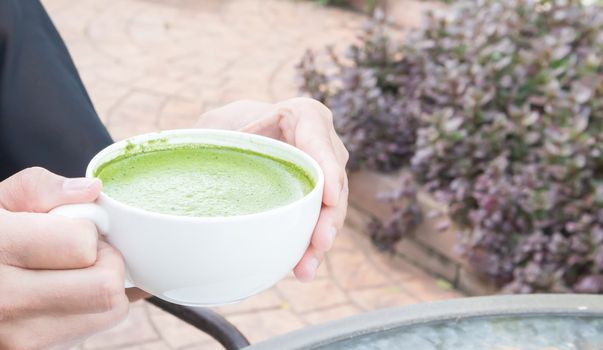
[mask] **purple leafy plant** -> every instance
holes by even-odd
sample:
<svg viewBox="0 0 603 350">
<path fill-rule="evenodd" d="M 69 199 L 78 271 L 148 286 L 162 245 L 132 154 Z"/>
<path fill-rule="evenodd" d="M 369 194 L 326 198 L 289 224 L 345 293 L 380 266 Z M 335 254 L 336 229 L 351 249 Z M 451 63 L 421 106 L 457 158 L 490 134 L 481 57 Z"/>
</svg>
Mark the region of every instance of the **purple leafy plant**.
<svg viewBox="0 0 603 350">
<path fill-rule="evenodd" d="M 412 34 L 395 48 L 378 20 L 367 28 L 358 45 L 352 45 L 343 60 L 331 51 L 330 56 L 338 69 L 328 74 L 317 68 L 314 54 L 308 53 L 300 65 L 304 90 L 333 108 L 336 125 L 352 155 L 351 167 L 389 171 L 407 165 L 418 183 L 449 204 L 449 214 L 463 230 L 463 254 L 474 267 L 489 276 L 508 292 L 580 292 L 603 293 L 603 9 L 574 0 L 478 0 L 454 5 L 446 15 L 428 15 L 423 29 Z M 408 217 L 417 211 L 416 202 L 408 201 L 409 205 L 397 208 L 397 215 L 391 222 L 371 224 L 373 241 L 391 245 L 417 223 Z M 413 194 L 412 181 L 403 180 L 405 186 L 392 197 Z"/>
</svg>

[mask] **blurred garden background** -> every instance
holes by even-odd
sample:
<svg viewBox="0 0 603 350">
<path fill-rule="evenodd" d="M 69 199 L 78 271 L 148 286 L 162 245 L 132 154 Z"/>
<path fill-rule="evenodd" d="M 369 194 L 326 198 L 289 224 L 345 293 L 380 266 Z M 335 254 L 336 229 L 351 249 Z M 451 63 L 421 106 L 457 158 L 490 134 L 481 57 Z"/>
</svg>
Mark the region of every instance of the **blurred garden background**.
<svg viewBox="0 0 603 350">
<path fill-rule="evenodd" d="M 379 308 L 472 295 L 549 292 L 603 293 L 603 11 L 597 1 L 563 0 L 379 1 L 228 0 L 42 0 L 68 45 L 98 112 L 116 140 L 154 130 L 192 127 L 202 112 L 238 99 L 278 100 L 302 94 L 319 99 L 333 110 L 336 126 L 350 152 L 351 201 L 347 223 L 313 283 L 301 284 L 289 276 L 266 292 L 235 305 L 215 308 L 254 342 L 310 325 Z M 220 345 L 177 319 L 143 302 L 134 304 L 127 320 L 116 328 L 87 340 L 81 349 L 220 349 Z"/>
</svg>

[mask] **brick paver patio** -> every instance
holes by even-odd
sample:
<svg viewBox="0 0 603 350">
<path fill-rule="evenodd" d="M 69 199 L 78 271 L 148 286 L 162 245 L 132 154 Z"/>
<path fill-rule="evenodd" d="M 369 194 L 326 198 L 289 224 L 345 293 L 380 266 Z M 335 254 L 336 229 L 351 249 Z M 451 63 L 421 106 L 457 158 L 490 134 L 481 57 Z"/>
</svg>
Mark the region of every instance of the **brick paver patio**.
<svg viewBox="0 0 603 350">
<path fill-rule="evenodd" d="M 293 67 L 306 48 L 321 48 L 328 44 L 345 44 L 352 40 L 365 20 L 363 16 L 344 10 L 320 7 L 309 1 L 271 0 L 43 0 L 45 5 L 66 41 L 101 117 L 115 139 L 159 129 L 191 127 L 202 111 L 242 98 L 277 100 L 296 95 Z M 316 281 L 303 285 L 290 276 L 268 290 L 239 304 L 216 308 L 240 329 L 254 343 L 298 328 L 379 308 L 456 297 L 458 293 L 439 288 L 436 279 L 402 261 L 376 252 L 361 232 L 363 227 L 352 209 L 352 218 L 338 237 L 334 248 L 320 269 Z M 80 348 L 89 350 L 96 349 L 152 350 L 167 349 L 221 349 L 210 338 L 168 314 L 143 302 L 133 304 L 128 319 L 112 330 L 92 337 Z"/>
</svg>

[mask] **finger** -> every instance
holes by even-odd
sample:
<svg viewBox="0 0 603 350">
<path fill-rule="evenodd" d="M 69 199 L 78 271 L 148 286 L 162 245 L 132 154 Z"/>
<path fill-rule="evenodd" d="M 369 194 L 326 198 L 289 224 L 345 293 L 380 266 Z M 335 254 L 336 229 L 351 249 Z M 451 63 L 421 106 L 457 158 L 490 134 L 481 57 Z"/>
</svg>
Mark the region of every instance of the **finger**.
<svg viewBox="0 0 603 350">
<path fill-rule="evenodd" d="M 101 313 L 110 311 L 127 301 L 124 286 L 124 264 L 121 255 L 113 248 L 103 241 L 99 241 L 98 259 L 95 265 L 89 268 L 57 271 L 53 270 L 28 270 L 11 267 L 3 267 L 3 280 L 10 280 L 16 282 L 10 286 L 2 286 L 10 289 L 2 294 L 14 296 L 11 304 L 23 314 L 37 315 L 42 314 L 52 315 Z"/>
<path fill-rule="evenodd" d="M 336 207 L 323 207 L 320 214 L 319 219 L 312 236 L 311 243 L 314 248 L 319 251 L 326 252 L 331 248 L 334 240 L 338 232 L 339 228 L 336 222 L 336 215 L 337 217 Z"/>
<path fill-rule="evenodd" d="M 254 121 L 241 128 L 240 131 L 264 136 L 280 140 L 286 142 L 282 135 L 282 131 L 279 127 L 279 122 L 282 116 L 278 111 L 269 114 L 265 117 Z"/>
<path fill-rule="evenodd" d="M 311 246 L 310 246 L 302 258 L 298 263 L 294 269 L 294 273 L 298 280 L 304 282 L 308 282 L 312 281 L 315 277 L 316 271 L 318 268 L 324 257 L 323 253 L 316 250 Z"/>
<path fill-rule="evenodd" d="M 334 146 L 335 151 L 339 162 L 343 169 L 345 169 L 348 161 L 349 159 L 349 153 L 347 149 L 339 137 L 334 129 L 332 129 L 331 134 L 331 141 Z"/>
<path fill-rule="evenodd" d="M 311 111 L 302 111 L 300 117 L 290 118 L 291 121 L 299 123 L 296 127 L 283 123 L 282 129 L 295 130 L 295 136 L 290 136 L 284 131 L 284 136 L 294 140 L 295 146 L 299 148 L 315 159 L 323 171 L 325 180 L 323 201 L 326 205 L 333 206 L 337 204 L 339 200 L 339 196 L 342 189 L 345 171 L 340 164 L 336 156 L 333 144 L 331 143 L 330 126 L 327 122 L 327 118 L 319 116 L 315 114 L 311 118 Z"/>
<path fill-rule="evenodd" d="M 98 234 L 95 225 L 88 220 L 59 217 L 47 214 L 29 213 L 12 213 L 0 208 L 0 262 L 14 266 L 31 269 L 61 269 L 84 268 L 93 265 L 97 259 L 97 248 Z"/>
<path fill-rule="evenodd" d="M 347 152 L 336 135 L 333 126 L 331 112 L 327 107 L 315 100 L 304 98 L 296 98 L 277 104 L 273 113 L 244 127 L 241 131 L 258 134 L 282 140 L 291 144 L 306 152 L 318 162 L 325 176 L 325 182 L 323 200 L 325 204 L 333 206 L 337 204 L 342 187 L 347 159 Z M 340 144 L 332 143 L 333 136 Z"/>
<path fill-rule="evenodd" d="M 17 320 L 5 323 L 0 328 L 0 349 L 66 349 L 70 345 L 74 346 L 82 342 L 91 335 L 108 329 L 114 326 L 128 315 L 129 303 L 125 301 L 108 312 L 92 314 L 46 315 L 36 315 L 36 317 Z"/>
<path fill-rule="evenodd" d="M 305 152 L 317 161 L 325 176 L 325 188 L 323 198 L 323 202 L 328 205 L 337 205 L 345 172 L 337 158 L 331 140 L 329 128 L 324 119 L 311 110 L 300 110 L 295 113 L 302 113 L 301 117 L 296 116 L 291 110 L 283 107 L 271 115 L 256 121 L 244 127 L 241 131 L 257 134 L 282 140 L 295 146 Z"/>
<path fill-rule="evenodd" d="M 32 167 L 24 170 L 12 176 L 0 183 L 0 207 L 10 211 L 41 212 L 45 213 L 60 205 L 72 203 L 87 202 L 95 200 L 99 195 L 101 188 L 101 183 L 99 179 L 85 178 L 79 178 L 69 179 L 55 174 L 45 169 L 38 167 Z"/>
<path fill-rule="evenodd" d="M 337 234 L 343 226 L 347 212 L 348 189 L 347 178 L 344 180 L 344 184 L 339 202 L 336 207 L 323 207 L 320 214 L 319 219 L 313 233 L 311 243 L 316 250 L 323 252 L 330 250 Z"/>
<path fill-rule="evenodd" d="M 115 271 L 121 274 L 120 278 L 123 282 L 125 278 L 125 270 L 124 261 L 122 256 L 120 252 L 108 243 L 102 240 L 98 240 L 98 257 L 97 261 L 94 266 L 95 269 L 99 269 L 111 271 Z"/>
</svg>

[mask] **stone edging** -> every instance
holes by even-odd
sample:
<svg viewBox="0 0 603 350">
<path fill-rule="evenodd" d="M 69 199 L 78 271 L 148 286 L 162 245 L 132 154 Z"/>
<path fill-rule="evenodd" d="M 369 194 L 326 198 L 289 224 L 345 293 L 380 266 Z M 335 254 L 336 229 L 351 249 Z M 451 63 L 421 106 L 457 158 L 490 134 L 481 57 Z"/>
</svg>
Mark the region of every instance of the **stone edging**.
<svg viewBox="0 0 603 350">
<path fill-rule="evenodd" d="M 432 273 L 451 283 L 454 287 L 470 295 L 484 295 L 496 293 L 497 288 L 482 275 L 471 268 L 466 261 L 454 251 L 458 240 L 454 226 L 446 215 L 446 207 L 436 201 L 428 194 L 422 191 L 418 195 L 419 203 L 424 214 L 433 211 L 438 211 L 444 214 L 430 218 L 426 215 L 413 234 L 406 237 L 396 244 L 394 248 L 395 254 Z M 386 175 L 373 172 L 361 171 L 350 174 L 350 206 L 357 215 L 350 216 L 350 220 L 358 220 L 355 224 L 361 227 L 367 224 L 373 216 L 382 220 L 389 218 L 392 213 L 391 204 L 378 200 L 377 195 L 382 192 L 388 192 L 397 188 L 399 174 Z M 436 228 L 444 224 L 448 224 L 447 228 L 443 230 Z"/>
</svg>

